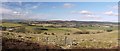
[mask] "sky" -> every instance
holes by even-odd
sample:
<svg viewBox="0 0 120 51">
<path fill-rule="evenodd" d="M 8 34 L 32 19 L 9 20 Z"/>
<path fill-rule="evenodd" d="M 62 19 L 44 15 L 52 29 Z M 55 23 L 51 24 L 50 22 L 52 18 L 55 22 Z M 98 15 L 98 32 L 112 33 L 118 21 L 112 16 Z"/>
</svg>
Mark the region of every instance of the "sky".
<svg viewBox="0 0 120 51">
<path fill-rule="evenodd" d="M 116 2 L 2 2 L 1 4 L 3 5 L 0 7 L 0 11 L 3 11 L 0 14 L 2 15 L 2 19 L 23 19 L 30 20 L 28 19 L 41 20 L 65 20 L 69 21 L 73 20 L 80 21 L 101 21 L 114 22 L 118 22 L 118 3 Z"/>
<path fill-rule="evenodd" d="M 5 2 L 16 2 L 20 1 L 25 2 L 119 2 L 119 0 L 0 0 L 0 1 Z"/>
</svg>

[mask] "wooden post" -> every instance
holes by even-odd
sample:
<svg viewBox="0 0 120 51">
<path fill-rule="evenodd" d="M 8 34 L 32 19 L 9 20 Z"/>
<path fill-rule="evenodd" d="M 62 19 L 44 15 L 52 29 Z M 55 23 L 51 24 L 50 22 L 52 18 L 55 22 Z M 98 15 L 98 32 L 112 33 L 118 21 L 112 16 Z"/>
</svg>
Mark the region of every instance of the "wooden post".
<svg viewBox="0 0 120 51">
<path fill-rule="evenodd" d="M 48 37 L 49 39 L 48 35 L 46 38 L 47 42 L 46 42 L 48 45 Z"/>
<path fill-rule="evenodd" d="M 37 39 L 39 43 L 39 36 Z"/>
<path fill-rule="evenodd" d="M 67 36 L 65 36 L 65 46 L 67 42 Z"/>
</svg>

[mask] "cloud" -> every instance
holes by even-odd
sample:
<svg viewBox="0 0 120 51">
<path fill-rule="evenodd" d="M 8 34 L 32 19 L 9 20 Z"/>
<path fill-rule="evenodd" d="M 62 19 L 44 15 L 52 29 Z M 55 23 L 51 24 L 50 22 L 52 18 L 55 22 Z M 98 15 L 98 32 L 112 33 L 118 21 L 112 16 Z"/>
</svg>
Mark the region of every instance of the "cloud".
<svg viewBox="0 0 120 51">
<path fill-rule="evenodd" d="M 97 17 L 94 15 L 86 15 L 86 17 Z"/>
<path fill-rule="evenodd" d="M 100 19 L 101 17 L 97 15 L 90 11 L 84 10 L 80 10 L 82 11 L 71 11 L 72 14 L 81 14 L 82 17 L 86 19 L 88 18 L 89 19 Z"/>
<path fill-rule="evenodd" d="M 9 9 L 2 7 L 0 7 L 0 14 L 6 14 L 17 15 L 21 13 L 18 11 L 14 11 L 16 10 Z"/>
<path fill-rule="evenodd" d="M 2 19 L 25 19 L 25 20 L 30 19 L 37 19 L 35 18 L 39 19 L 43 18 L 41 19 L 47 18 L 50 16 L 46 14 L 34 14 L 29 11 L 24 10 L 24 11 L 17 10 L 7 9 L 9 8 L 0 7 L 0 15 L 2 15 Z M 27 18 L 28 19 L 26 19 L 26 18 Z"/>
<path fill-rule="evenodd" d="M 94 13 L 86 10 L 81 10 L 83 11 L 71 11 L 72 14 L 79 14 L 88 15 L 92 15 Z"/>
<path fill-rule="evenodd" d="M 39 20 L 43 20 L 42 19 L 44 20 L 45 19 L 49 19 L 54 16 L 50 14 L 42 14 L 38 13 L 40 14 L 33 14 L 27 15 L 28 18 L 27 19 Z"/>
<path fill-rule="evenodd" d="M 19 19 L 23 18 L 21 19 L 26 18 L 24 17 L 28 14 L 27 13 L 26 11 L 20 11 L 22 12 L 14 10 L 2 7 L 0 7 L 0 15 L 2 15 L 2 19 L 17 19 L 21 18 Z"/>
<path fill-rule="evenodd" d="M 94 14 L 92 12 L 84 10 L 83 10 L 78 13 L 83 14 L 84 14 L 87 15 L 85 14 L 89 15 Z"/>
<path fill-rule="evenodd" d="M 100 16 L 94 15 L 85 15 L 85 17 L 92 18 L 100 18 Z"/>
<path fill-rule="evenodd" d="M 56 8 L 58 7 L 52 6 L 52 8 Z"/>
<path fill-rule="evenodd" d="M 20 14 L 20 12 L 16 11 L 14 11 L 13 14 Z"/>
<path fill-rule="evenodd" d="M 36 5 L 31 8 L 35 9 L 39 7 L 38 6 Z"/>
<path fill-rule="evenodd" d="M 94 20 L 99 20 L 103 18 L 97 15 L 84 15 L 80 17 L 83 19 Z"/>
<path fill-rule="evenodd" d="M 113 12 L 114 11 L 110 11 L 103 13 L 109 16 L 118 16 L 118 14 Z"/>
<path fill-rule="evenodd" d="M 36 2 L 35 3 L 35 4 L 30 3 L 26 3 L 21 6 L 25 7 L 23 8 L 29 10 L 40 8 L 43 7 L 42 3 Z"/>
<path fill-rule="evenodd" d="M 74 5 L 70 3 L 64 3 L 63 6 L 65 8 L 72 8 Z"/>
<path fill-rule="evenodd" d="M 1 7 L 0 8 L 0 14 L 5 13 L 5 14 L 9 14 L 10 13 L 14 11 L 12 10 Z"/>
<path fill-rule="evenodd" d="M 75 6 L 74 4 L 70 3 L 65 3 L 61 6 L 52 6 L 52 8 L 71 8 Z"/>
<path fill-rule="evenodd" d="M 116 9 L 117 10 L 118 9 L 118 5 L 114 5 L 113 7 L 112 5 L 112 9 Z"/>
</svg>

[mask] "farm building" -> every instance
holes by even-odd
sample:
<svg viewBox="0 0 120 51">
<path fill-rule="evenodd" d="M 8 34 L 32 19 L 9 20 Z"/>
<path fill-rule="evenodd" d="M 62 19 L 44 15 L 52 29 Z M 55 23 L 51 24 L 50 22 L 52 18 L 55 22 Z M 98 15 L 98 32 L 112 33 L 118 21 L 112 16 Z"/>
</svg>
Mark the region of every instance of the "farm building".
<svg viewBox="0 0 120 51">
<path fill-rule="evenodd" d="M 7 27 L 7 31 L 14 31 L 15 29 L 15 27 Z"/>
</svg>

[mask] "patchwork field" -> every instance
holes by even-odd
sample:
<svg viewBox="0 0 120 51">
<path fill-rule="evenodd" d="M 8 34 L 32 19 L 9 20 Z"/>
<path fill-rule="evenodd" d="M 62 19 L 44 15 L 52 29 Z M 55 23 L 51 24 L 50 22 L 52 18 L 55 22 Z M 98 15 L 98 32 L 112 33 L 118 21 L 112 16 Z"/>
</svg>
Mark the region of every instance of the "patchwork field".
<svg viewBox="0 0 120 51">
<path fill-rule="evenodd" d="M 72 28 L 62 27 L 57 28 L 49 27 L 41 27 L 37 25 L 38 26 L 29 26 L 24 24 L 10 23 L 4 23 L 0 26 L 7 27 L 23 26 L 25 28 L 25 32 L 24 33 L 22 32 L 18 32 L 2 31 L 3 38 L 11 39 L 15 39 L 25 41 L 30 41 L 35 42 L 39 44 L 45 45 L 49 45 L 52 44 L 57 46 L 63 49 L 84 49 L 88 48 L 89 50 L 89 48 L 96 49 L 102 48 L 102 49 L 106 48 L 107 49 L 117 48 L 118 46 L 118 32 L 117 27 L 109 27 L 111 28 L 105 27 L 82 27 L 76 28 L 70 27 Z M 44 30 L 36 30 L 33 28 L 44 28 Z M 113 31 L 107 31 L 105 30 L 110 30 L 109 29 Z M 45 25 L 43 24 L 42 24 L 43 26 Z M 51 25 L 50 23 L 49 25 Z"/>
</svg>

